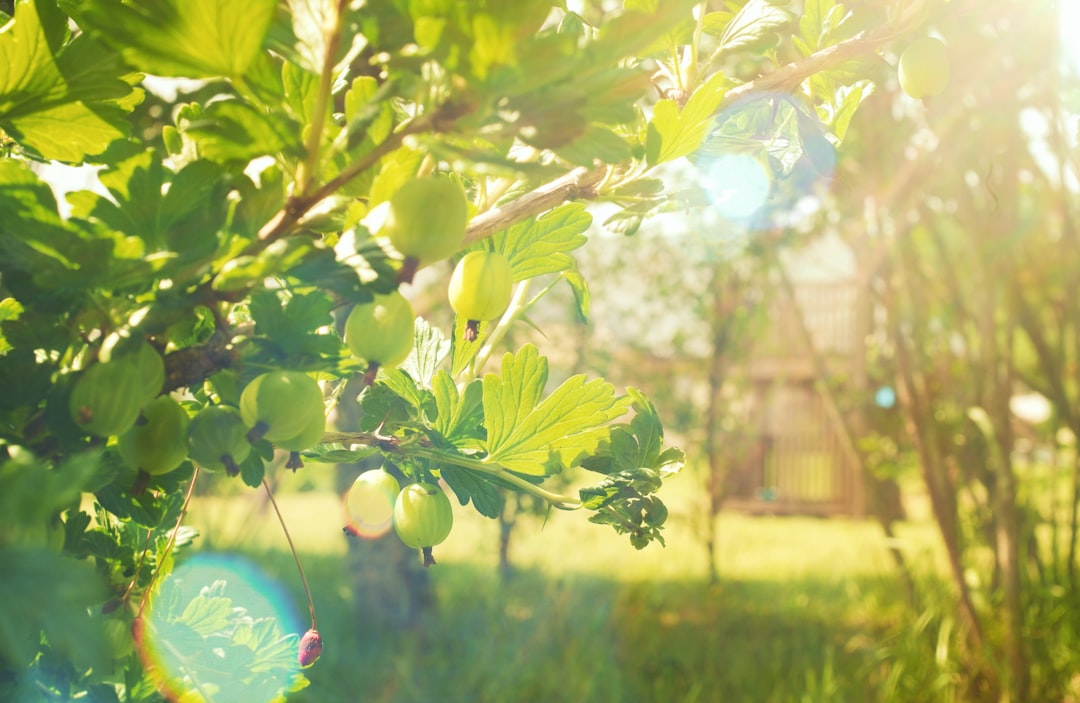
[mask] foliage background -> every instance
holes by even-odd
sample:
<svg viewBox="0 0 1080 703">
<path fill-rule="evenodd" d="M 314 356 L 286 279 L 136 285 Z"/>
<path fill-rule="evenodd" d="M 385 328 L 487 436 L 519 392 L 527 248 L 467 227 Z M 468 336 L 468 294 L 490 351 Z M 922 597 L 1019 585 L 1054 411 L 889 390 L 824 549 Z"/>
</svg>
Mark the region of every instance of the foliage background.
<svg viewBox="0 0 1080 703">
<path fill-rule="evenodd" d="M 1076 296 L 1077 64 L 1063 59 L 1067 25 L 1055 3 L 976 2 L 604 3 L 488 3 L 468 8 L 432 3 L 115 2 L 22 0 L 0 8 L 17 19 L 0 33 L 0 267 L 4 458 L 0 478 L 3 692 L 11 699 L 158 700 L 160 683 L 131 646 L 132 604 L 104 617 L 100 606 L 132 583 L 137 596 L 175 566 L 170 547 L 191 467 L 159 479 L 145 498 L 128 494 L 132 473 L 109 446 L 74 429 L 63 402 L 74 373 L 132 336 L 152 339 L 168 352 L 166 390 L 189 387 L 192 409 L 228 395 L 222 382 L 202 383 L 224 367 L 294 366 L 342 382 L 360 369 L 329 330 L 334 307 L 393 287 L 399 261 L 371 238 L 377 205 L 417 172 L 452 171 L 469 182 L 475 216 L 466 242 L 518 253 L 514 271 L 550 296 L 490 329 L 491 357 L 534 341 L 551 360 L 553 382 L 583 371 L 647 389 L 691 459 L 661 493 L 671 518 L 629 530 L 654 537 L 665 523 L 667 548 L 640 551 L 575 515 L 555 514 L 521 470 L 513 485 L 538 501 L 514 499 L 482 482 L 453 488 L 497 522 L 464 509 L 432 575 L 390 541 L 341 538 L 338 497 L 368 457 L 322 444 L 295 477 L 254 459 L 243 482 L 272 481 L 309 573 L 328 650 L 301 678 L 282 661 L 233 669 L 300 689 L 289 700 L 1072 700 L 1076 698 L 1076 554 L 1080 482 Z M 902 488 L 907 519 L 878 514 L 876 523 L 743 517 L 721 513 L 724 470 L 738 450 L 730 409 L 715 400 L 737 383 L 748 340 L 766 324 L 746 300 L 720 315 L 722 294 L 780 290 L 789 263 L 826 236 L 849 245 L 880 324 L 866 350 L 874 373 L 895 383 L 899 407 L 851 439 L 864 471 L 887 468 Z M 247 486 L 202 476 L 176 556 L 181 564 L 195 551 L 249 551 L 303 603 L 291 565 Z M 951 80 L 946 94 L 918 103 L 899 93 L 893 70 L 905 43 L 929 30 L 949 43 Z M 403 440 L 425 426 L 423 389 L 387 375 L 363 409 L 400 413 L 391 433 Z M 769 174 L 765 204 L 735 217 L 721 205 L 746 194 L 727 181 L 710 193 L 711 168 L 742 156 Z M 254 640 L 238 612 L 206 628 L 231 655 L 291 652 L 298 634 L 267 628 Z M 46 161 L 103 164 L 103 192 L 75 191 L 60 204 L 34 170 Z M 681 397 L 615 345 L 696 368 L 709 399 Z M 655 453 L 642 466 L 597 449 L 590 460 L 621 481 L 597 495 L 649 494 L 650 482 L 615 468 L 659 470 L 674 456 Z M 455 330 L 438 294 L 447 272 L 431 268 L 410 292 L 433 324 Z M 442 455 L 386 453 L 419 476 L 480 440 L 453 435 Z M 1011 409 L 1015 396 L 1036 393 L 1051 410 L 1043 421 L 1022 424 Z M 191 79 L 174 98 L 146 90 L 137 71 Z M 553 492 L 588 487 L 571 473 L 544 484 Z M 853 417 L 865 398 L 836 396 L 836 406 Z M 658 425 L 634 430 L 637 439 L 657 439 Z M 469 373 L 458 344 L 452 370 Z M 180 607 L 168 625 L 192 625 Z M 580 429 L 604 421 L 579 413 Z"/>
</svg>

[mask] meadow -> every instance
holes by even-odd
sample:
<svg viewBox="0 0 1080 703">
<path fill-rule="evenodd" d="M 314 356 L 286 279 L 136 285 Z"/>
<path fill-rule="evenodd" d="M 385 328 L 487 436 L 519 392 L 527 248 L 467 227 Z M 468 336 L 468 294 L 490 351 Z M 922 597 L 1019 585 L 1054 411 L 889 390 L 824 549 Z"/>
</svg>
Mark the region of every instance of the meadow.
<svg viewBox="0 0 1080 703">
<path fill-rule="evenodd" d="M 870 521 L 723 514 L 717 525 L 718 582 L 709 584 L 701 514 L 689 475 L 679 477 L 666 497 L 672 511 L 666 545 L 635 551 L 627 540 L 573 512 L 522 518 L 513 535 L 511 579 L 498 576 L 497 524 L 455 504 L 455 531 L 436 552 L 439 563 L 429 571 L 438 601 L 434 610 L 412 631 L 386 631 L 353 615 L 361 593 L 352 592 L 345 576 L 340 498 L 324 486 L 301 492 L 283 490 L 278 500 L 310 580 L 326 649 L 319 663 L 308 671 L 311 687 L 288 698 L 303 703 L 348 701 L 411 702 L 596 701 L 767 703 L 889 700 L 896 691 L 896 656 L 911 658 L 894 635 L 907 616 L 904 593 L 879 527 Z M 269 508 L 256 492 L 231 497 L 197 496 L 188 523 L 200 529 L 202 549 L 249 554 L 288 590 L 303 613 L 303 593 L 286 541 Z M 932 581 L 938 557 L 933 527 L 916 508 L 910 521 L 901 525 L 897 539 L 907 558 Z"/>
</svg>

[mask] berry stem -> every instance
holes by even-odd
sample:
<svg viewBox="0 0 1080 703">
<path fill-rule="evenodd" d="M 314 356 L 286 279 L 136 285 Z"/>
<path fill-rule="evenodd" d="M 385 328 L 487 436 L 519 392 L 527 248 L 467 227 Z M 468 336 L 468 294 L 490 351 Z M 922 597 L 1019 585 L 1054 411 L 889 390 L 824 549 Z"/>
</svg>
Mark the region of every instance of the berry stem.
<svg viewBox="0 0 1080 703">
<path fill-rule="evenodd" d="M 479 320 L 469 320 L 467 321 L 465 329 L 463 333 L 463 339 L 468 342 L 476 341 L 479 335 Z"/>
<path fill-rule="evenodd" d="M 529 306 L 525 301 L 528 294 L 531 279 L 526 279 L 518 284 L 508 308 L 498 322 L 490 331 L 482 349 L 478 352 L 470 368 L 470 377 L 463 380 L 467 383 L 479 375 L 496 348 L 503 340 L 513 322 L 520 317 Z M 468 340 L 468 327 L 465 334 Z"/>
<path fill-rule="evenodd" d="M 283 516 L 274 497 L 268 481 L 264 477 L 263 485 L 280 524 L 282 528 L 297 567 L 306 595 L 308 603 L 312 630 L 317 630 L 316 614 L 310 589 L 306 576 Z"/>
<path fill-rule="evenodd" d="M 134 496 L 140 496 L 144 494 L 150 481 L 150 474 L 143 470 L 139 469 L 134 482 L 132 486 L 131 493 Z"/>
<path fill-rule="evenodd" d="M 361 382 L 360 391 L 373 385 L 376 379 L 380 366 L 379 362 L 373 361 L 369 363 Z"/>
<path fill-rule="evenodd" d="M 420 266 L 420 261 L 415 257 L 410 256 L 404 259 L 402 267 L 398 272 L 395 280 L 399 284 L 411 284 Z"/>
<path fill-rule="evenodd" d="M 173 550 L 178 532 L 181 526 L 194 492 L 195 485 L 200 471 L 199 467 L 196 465 L 189 483 L 179 514 L 171 532 L 170 537 L 163 554 L 163 559 L 168 557 Z M 137 620 L 141 617 L 148 601 L 149 595 L 153 581 L 143 593 L 135 618 Z"/>
<path fill-rule="evenodd" d="M 263 421 L 258 421 L 249 431 L 246 435 L 247 440 L 252 444 L 254 444 L 264 437 L 269 428 L 267 423 Z"/>
<path fill-rule="evenodd" d="M 153 528 L 149 528 L 147 532 L 142 553 L 134 574 L 131 580 L 123 593 L 117 600 L 117 607 L 126 600 L 136 585 L 143 566 L 146 560 L 146 556 L 149 550 L 149 545 L 153 532 Z"/>
</svg>

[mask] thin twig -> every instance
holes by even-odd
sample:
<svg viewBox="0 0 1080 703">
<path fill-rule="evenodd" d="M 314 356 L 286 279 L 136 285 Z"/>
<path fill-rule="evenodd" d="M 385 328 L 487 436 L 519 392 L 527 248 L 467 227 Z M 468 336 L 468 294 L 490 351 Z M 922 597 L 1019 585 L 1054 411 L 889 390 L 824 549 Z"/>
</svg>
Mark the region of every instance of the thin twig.
<svg viewBox="0 0 1080 703">
<path fill-rule="evenodd" d="M 163 558 L 167 558 L 171 553 L 174 547 L 176 539 L 194 492 L 195 485 L 200 471 L 199 467 L 196 465 L 189 483 L 184 500 L 164 552 Z M 144 592 L 136 615 L 136 619 L 140 618 L 145 608 L 153 582 L 150 583 Z M 155 571 L 155 576 L 160 572 Z"/>
<path fill-rule="evenodd" d="M 290 534 L 281 512 L 277 504 L 267 480 L 264 478 L 262 482 L 269 499 L 281 525 L 300 575 L 305 590 L 308 603 L 312 630 L 317 630 L 316 619 L 316 615 L 310 588 L 306 576 Z"/>
</svg>

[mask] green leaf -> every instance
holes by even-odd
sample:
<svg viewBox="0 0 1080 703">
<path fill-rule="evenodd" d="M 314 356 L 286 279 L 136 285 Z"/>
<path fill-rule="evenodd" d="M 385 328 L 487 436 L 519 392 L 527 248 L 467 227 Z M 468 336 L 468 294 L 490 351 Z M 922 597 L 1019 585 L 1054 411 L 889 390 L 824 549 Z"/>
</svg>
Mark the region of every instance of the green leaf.
<svg viewBox="0 0 1080 703">
<path fill-rule="evenodd" d="M 65 44 L 66 18 L 56 10 L 56 5 L 45 0 L 23 0 L 15 5 L 14 21 L 0 27 L 0 127 L 22 146 L 44 158 L 68 162 L 80 162 L 88 156 L 101 153 L 112 141 L 126 136 L 128 128 L 123 116 L 142 100 L 143 92 L 133 87 L 139 77 L 129 73 L 116 55 L 88 37 L 80 36 Z"/>
<path fill-rule="evenodd" d="M 839 142 L 844 140 L 851 121 L 862 102 L 874 92 L 874 84 L 870 81 L 860 81 L 849 86 L 841 86 L 836 93 L 836 104 L 830 125 Z"/>
<path fill-rule="evenodd" d="M 597 160 L 607 163 L 620 163 L 631 159 L 633 155 L 631 147 L 627 140 L 617 134 L 609 128 L 598 125 L 589 125 L 581 136 L 566 145 L 555 147 L 554 151 L 561 157 L 571 163 L 582 166 L 591 167 Z"/>
<path fill-rule="evenodd" d="M 803 13 L 799 21 L 799 33 L 808 54 L 818 50 L 822 45 L 822 39 L 827 31 L 825 19 L 836 5 L 835 0 L 807 0 L 804 4 Z"/>
<path fill-rule="evenodd" d="M 734 16 L 732 12 L 722 10 L 718 11 L 708 12 L 703 19 L 703 31 L 707 34 L 713 36 L 719 36 L 723 34 Z"/>
<path fill-rule="evenodd" d="M 351 149 L 361 144 L 370 145 L 381 143 L 389 136 L 393 127 L 393 113 L 388 96 L 393 87 L 393 81 L 386 81 L 381 87 L 373 76 L 357 76 L 346 93 L 344 99 L 346 125 L 343 130 L 346 140 L 347 148 Z"/>
<path fill-rule="evenodd" d="M 321 72 L 326 51 L 326 28 L 335 14 L 335 0 L 287 0 L 292 24 L 292 29 L 296 39 L 294 50 L 304 68 L 315 74 Z"/>
<path fill-rule="evenodd" d="M 231 599 L 226 597 L 211 597 L 200 595 L 190 601 L 180 616 L 178 620 L 189 627 L 197 633 L 205 637 L 226 629 L 231 623 L 233 615 L 233 603 Z"/>
<path fill-rule="evenodd" d="M 590 291 L 587 280 L 576 267 L 563 273 L 564 278 L 574 294 L 575 305 L 579 318 L 582 323 L 587 323 L 589 319 L 591 298 Z"/>
<path fill-rule="evenodd" d="M 689 155 L 699 148 L 714 124 L 715 113 L 731 84 L 730 80 L 721 73 L 716 73 L 696 89 L 681 111 L 674 100 L 660 100 L 655 105 L 652 119 L 649 123 L 646 142 L 647 161 L 651 166 Z"/>
<path fill-rule="evenodd" d="M 23 311 L 21 304 L 14 298 L 9 297 L 0 300 L 0 356 L 5 355 L 12 349 L 12 346 L 3 335 L 2 330 L 2 322 L 9 320 L 16 320 Z M 0 408 L 4 404 L 0 402 Z"/>
<path fill-rule="evenodd" d="M 566 270 L 574 265 L 573 258 L 567 253 L 584 245 L 587 240 L 583 233 L 587 231 L 593 219 L 583 203 L 566 203 L 534 219 L 525 220 L 496 235 L 486 245 L 505 255 L 511 264 L 514 281 L 520 281 L 547 273 L 554 273 Z"/>
<path fill-rule="evenodd" d="M 3 546 L 0 550 L 0 570 L 6 575 L 0 581 L 0 597 L 7 606 L 0 610 L 0 657 L 9 666 L 20 668 L 29 665 L 38 651 L 43 633 L 51 647 L 79 665 L 98 667 L 108 666 L 108 647 L 100 619 L 94 620 L 90 613 L 99 609 L 107 594 L 100 576 L 89 561 L 82 562 L 39 548 Z"/>
<path fill-rule="evenodd" d="M 195 139 L 200 154 L 210 160 L 225 163 L 238 163 L 245 164 L 256 157 L 284 153 L 294 156 L 304 153 L 298 139 L 301 131 L 298 125 L 280 112 L 263 112 L 241 100 L 219 100 L 208 105 L 202 119 L 190 122 L 184 131 Z"/>
<path fill-rule="evenodd" d="M 767 39 L 791 21 L 792 17 L 789 11 L 767 0 L 749 0 L 727 24 L 720 37 L 717 53 L 725 53 L 752 48 L 761 41 Z"/>
<path fill-rule="evenodd" d="M 533 345 L 526 345 L 516 354 L 507 353 L 503 359 L 501 375 L 487 374 L 483 380 L 483 405 L 488 434 L 485 445 L 489 455 L 483 460 L 523 474 L 538 476 L 551 473 L 550 461 L 555 460 L 564 467 L 570 466 L 583 453 L 591 452 L 607 431 L 606 424 L 624 413 L 629 403 L 615 397 L 613 386 L 602 379 L 587 380 L 583 374 L 569 378 L 545 399 L 541 400 L 548 375 L 547 361 Z"/>
<path fill-rule="evenodd" d="M 480 514 L 493 519 L 498 517 L 502 511 L 503 503 L 502 495 L 494 485 L 476 472 L 460 467 L 448 465 L 442 468 L 440 474 L 454 492 L 463 507 L 471 501 Z"/>
<path fill-rule="evenodd" d="M 333 303 L 325 293 L 317 290 L 304 293 L 296 293 L 283 302 L 274 291 L 258 290 L 251 297 L 250 311 L 255 324 L 255 332 L 268 338 L 287 356 L 302 356 L 309 353 L 334 353 L 342 346 L 337 337 L 329 334 L 320 334 L 317 330 L 332 324 L 331 310 Z"/>
<path fill-rule="evenodd" d="M 420 414 L 430 407 L 434 407 L 434 400 L 431 393 L 419 387 L 410 375 L 399 367 L 386 372 L 382 382 L 392 391 L 412 406 Z"/>
<path fill-rule="evenodd" d="M 436 370 L 450 351 L 451 342 L 440 329 L 430 324 L 422 317 L 417 317 L 414 324 L 414 346 L 409 355 L 399 368 L 409 374 L 416 382 L 425 386 L 430 386 Z"/>
<path fill-rule="evenodd" d="M 437 414 L 434 427 L 440 434 L 460 448 L 470 448 L 477 446 L 473 440 L 480 436 L 478 431 L 483 419 L 483 387 L 480 379 L 475 379 L 466 386 L 460 396 L 452 378 L 446 371 L 439 370 L 432 378 L 432 388 L 435 399 Z"/>
<path fill-rule="evenodd" d="M 263 479 L 265 474 L 265 468 L 263 458 L 258 452 L 252 451 L 245 460 L 239 465 L 241 479 L 245 485 L 254 488 L 261 488 Z"/>
<path fill-rule="evenodd" d="M 276 8 L 276 0 L 140 0 L 137 4 L 113 0 L 68 0 L 73 14 L 79 24 L 119 50 L 127 62 L 140 71 L 161 76 L 195 78 L 229 77 L 242 78 L 260 50 Z"/>
</svg>

